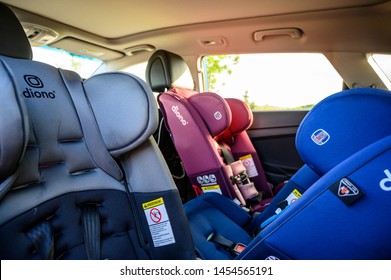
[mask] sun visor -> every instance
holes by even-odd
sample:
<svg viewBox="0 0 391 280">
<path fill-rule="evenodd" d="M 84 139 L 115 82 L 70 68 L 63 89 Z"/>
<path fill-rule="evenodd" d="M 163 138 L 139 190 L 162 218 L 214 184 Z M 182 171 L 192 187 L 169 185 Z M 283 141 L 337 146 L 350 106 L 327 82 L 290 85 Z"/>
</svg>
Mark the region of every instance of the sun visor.
<svg viewBox="0 0 391 280">
<path fill-rule="evenodd" d="M 54 43 L 50 45 L 51 47 L 63 49 L 75 54 L 81 55 L 106 61 L 117 59 L 123 56 L 124 54 L 105 48 L 83 41 L 73 38 L 65 38 Z"/>
</svg>

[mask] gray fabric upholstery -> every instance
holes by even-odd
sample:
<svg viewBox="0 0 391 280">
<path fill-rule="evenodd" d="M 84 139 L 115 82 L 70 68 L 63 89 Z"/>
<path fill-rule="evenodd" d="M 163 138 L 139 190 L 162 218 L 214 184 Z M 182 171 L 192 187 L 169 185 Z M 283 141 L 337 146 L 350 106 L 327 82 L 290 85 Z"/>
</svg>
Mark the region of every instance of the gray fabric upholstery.
<svg viewBox="0 0 391 280">
<path fill-rule="evenodd" d="M 157 110 L 152 91 L 139 78 L 121 73 L 112 73 L 99 75 L 84 82 L 76 73 L 55 68 L 49 65 L 25 59 L 14 58 L 0 48 L 0 95 L 4 101 L 0 103 L 0 186 L 2 190 L 0 198 L 0 259 L 87 259 L 90 246 L 83 227 L 85 207 L 94 208 L 101 227 L 95 230 L 100 233 L 100 240 L 92 240 L 100 245 L 98 256 L 104 259 L 193 259 L 195 255 L 190 231 L 179 195 L 159 150 L 151 136 L 157 125 Z M 160 241 L 159 230 L 150 228 L 143 205 L 157 200 L 163 202 L 171 232 L 167 240 Z M 42 239 L 52 241 L 42 246 Z M 0 19 L 3 7 L 0 3 Z"/>
<path fill-rule="evenodd" d="M 18 94 L 27 108 L 29 121 L 29 136 L 27 148 L 19 169 L 19 175 L 13 185 L 13 190 L 3 200 L 0 205 L 0 222 L 5 222 L 9 218 L 19 214 L 45 201 L 69 192 L 98 188 L 111 188 L 125 190 L 115 179 L 116 174 L 112 175 L 113 178 L 105 178 L 106 172 L 98 166 L 86 144 L 83 132 L 78 115 L 68 91 L 64 84 L 63 78 L 58 70 L 48 65 L 33 61 L 4 57 L 0 57 L 2 64 L 0 73 L 7 71 L 7 75 L 3 75 L 0 80 L 2 89 L 4 84 L 13 84 L 7 94 L 12 96 Z M 41 83 L 42 88 L 35 88 L 31 86 L 32 79 Z M 11 111 L 15 111 L 14 107 L 7 107 Z M 74 177 L 83 178 L 82 180 L 75 180 Z M 24 203 L 16 203 L 21 199 Z M 76 93 L 83 96 L 83 92 Z M 96 179 L 89 178 L 95 175 Z M 94 139 L 95 143 L 100 139 Z M 30 77 L 30 81 L 25 77 Z M 7 141 L 11 142 L 8 137 Z M 117 172 L 121 172 L 118 168 Z"/>
<path fill-rule="evenodd" d="M 0 118 L 0 200 L 5 193 L 16 178 L 16 172 L 21 159 L 23 155 L 27 144 L 28 130 L 28 119 L 26 109 L 23 102 L 21 102 L 20 97 L 14 90 L 13 82 L 5 78 L 7 75 L 7 71 L 4 67 L 0 67 L 0 84 L 2 85 L 2 89 L 0 93 L 1 98 L 0 107 L 0 111 L 5 116 Z"/>
<path fill-rule="evenodd" d="M 148 139 L 151 134 L 156 130 L 158 123 L 157 107 L 153 93 L 142 80 L 135 76 L 124 73 L 106 73 L 94 76 L 87 80 L 84 84 L 88 98 L 95 116 L 105 143 L 107 148 L 112 155 L 116 157 L 123 153 L 133 149 Z M 117 112 L 114 114 L 107 114 L 108 110 L 110 112 Z M 128 93 L 133 91 L 133 95 Z"/>
</svg>

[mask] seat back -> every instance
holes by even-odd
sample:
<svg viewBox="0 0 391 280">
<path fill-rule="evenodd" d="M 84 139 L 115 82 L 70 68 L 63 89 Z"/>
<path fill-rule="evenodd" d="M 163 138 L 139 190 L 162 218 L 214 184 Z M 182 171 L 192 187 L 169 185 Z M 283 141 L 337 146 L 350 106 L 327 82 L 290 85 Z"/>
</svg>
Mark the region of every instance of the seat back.
<svg viewBox="0 0 391 280">
<path fill-rule="evenodd" d="M 147 78 L 153 90 L 161 92 L 165 89 L 171 89 L 159 95 L 158 99 L 167 129 L 170 131 L 174 144 L 183 163 L 186 171 L 194 187 L 202 192 L 213 191 L 221 192 L 231 198 L 236 198 L 244 204 L 246 203 L 238 189 L 233 186 L 230 178 L 231 174 L 227 170 L 227 163 L 224 159 L 219 144 L 224 145 L 234 160 L 242 160 L 248 164 L 248 172 L 257 189 L 264 193 L 265 202 L 253 204 L 253 211 L 262 211 L 267 204 L 274 195 L 267 181 L 258 156 L 245 130 L 252 124 L 252 112 L 245 103 L 237 99 L 225 99 L 214 93 L 199 93 L 189 89 L 193 83 L 181 88 L 181 83 L 176 81 L 190 80 L 191 75 L 184 60 L 175 54 L 161 50 L 154 53 L 150 58 L 147 69 Z M 231 120 L 233 115 L 235 119 Z M 183 76 L 187 76 L 186 80 Z"/>
<path fill-rule="evenodd" d="M 8 152 L 1 153 L 0 168 L 1 199 L 0 208 L 0 259 L 194 259 L 193 243 L 179 195 L 161 155 L 151 135 L 157 127 L 157 109 L 153 94 L 143 81 L 134 76 L 122 73 L 107 73 L 94 76 L 84 82 L 76 73 L 55 68 L 42 63 L 31 61 L 31 51 L 23 30 L 16 18 L 7 6 L 0 5 L 1 30 L 13 30 L 6 42 L 0 46 L 0 79 L 2 100 L 8 100 L 0 105 L 0 149 Z M 12 46 L 24 41 L 24 51 L 12 52 Z"/>
<path fill-rule="evenodd" d="M 224 99 L 217 95 L 210 93 L 199 94 L 195 92 L 182 91 L 177 88 L 159 95 L 158 99 L 167 127 L 171 134 L 173 142 L 183 162 L 187 174 L 193 185 L 197 186 L 205 192 L 212 191 L 222 192 L 226 195 L 233 198 L 236 196 L 233 190 L 230 186 L 231 182 L 225 170 L 225 164 L 219 153 L 214 137 L 223 131 L 229 126 L 231 119 L 231 114 Z M 201 114 L 197 109 L 206 111 L 210 110 L 208 114 Z M 214 118 L 214 113 L 219 114 L 218 120 Z M 211 111 L 214 107 L 214 112 Z"/>
<path fill-rule="evenodd" d="M 299 128 L 296 141 L 298 150 L 303 159 L 309 167 L 322 176 L 298 200 L 284 211 L 257 236 L 239 257 L 241 259 L 391 259 L 391 244 L 387 236 L 391 229 L 391 222 L 387 215 L 391 212 L 389 186 L 390 178 L 388 170 L 391 156 L 391 121 L 387 116 L 391 108 L 391 94 L 387 91 L 372 89 L 353 89 L 330 96 L 315 106 L 305 118 Z"/>
</svg>

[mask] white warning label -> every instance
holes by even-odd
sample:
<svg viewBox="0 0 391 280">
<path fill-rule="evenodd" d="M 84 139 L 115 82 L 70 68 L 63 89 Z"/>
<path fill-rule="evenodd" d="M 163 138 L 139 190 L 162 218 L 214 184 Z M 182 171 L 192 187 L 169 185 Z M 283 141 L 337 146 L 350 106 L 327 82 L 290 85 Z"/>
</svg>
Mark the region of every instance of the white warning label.
<svg viewBox="0 0 391 280">
<path fill-rule="evenodd" d="M 246 169 L 247 173 L 250 178 L 258 176 L 258 173 L 253 159 L 251 154 L 249 154 L 244 156 L 243 156 L 239 158 L 242 162 Z"/>
<path fill-rule="evenodd" d="M 143 203 L 142 205 L 149 227 L 153 242 L 155 247 L 159 247 L 175 243 L 175 239 L 173 233 L 170 221 L 165 207 L 163 198 L 159 198 L 157 199 Z"/>
</svg>

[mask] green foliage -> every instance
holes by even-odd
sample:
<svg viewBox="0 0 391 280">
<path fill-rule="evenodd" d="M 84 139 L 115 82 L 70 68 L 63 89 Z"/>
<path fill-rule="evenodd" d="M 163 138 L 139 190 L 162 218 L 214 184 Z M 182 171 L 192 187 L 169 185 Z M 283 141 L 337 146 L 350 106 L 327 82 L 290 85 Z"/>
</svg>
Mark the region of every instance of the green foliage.
<svg viewBox="0 0 391 280">
<path fill-rule="evenodd" d="M 213 91 L 218 91 L 215 87 L 217 80 L 217 75 L 226 72 L 229 76 L 232 72 L 231 66 L 236 65 L 239 61 L 239 56 L 227 55 L 216 55 L 212 56 L 208 56 L 204 58 L 204 62 L 206 67 L 208 87 L 208 90 Z"/>
<path fill-rule="evenodd" d="M 250 108 L 252 110 L 256 109 L 257 105 L 256 106 L 255 102 L 251 101 L 250 103 L 249 97 L 248 90 L 246 90 L 243 96 L 243 99 L 244 101 Z"/>
</svg>

